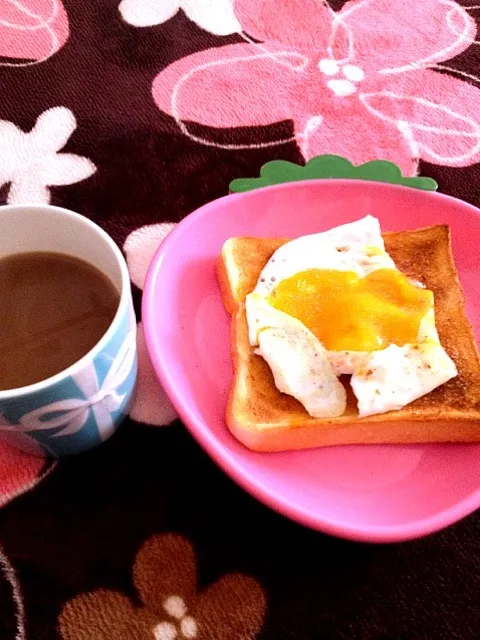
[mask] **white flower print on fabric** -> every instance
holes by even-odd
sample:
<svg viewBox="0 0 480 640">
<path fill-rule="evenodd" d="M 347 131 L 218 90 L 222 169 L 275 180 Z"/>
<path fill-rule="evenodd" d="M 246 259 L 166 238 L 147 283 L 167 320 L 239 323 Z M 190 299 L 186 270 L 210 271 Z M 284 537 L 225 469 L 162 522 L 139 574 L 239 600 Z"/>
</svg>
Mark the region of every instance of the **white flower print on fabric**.
<svg viewBox="0 0 480 640">
<path fill-rule="evenodd" d="M 163 608 L 168 615 L 177 621 L 181 637 L 189 640 L 197 637 L 197 622 L 192 616 L 188 615 L 188 608 L 183 598 L 177 595 L 173 595 L 166 598 L 163 603 Z M 171 622 L 161 622 L 153 629 L 155 640 L 173 640 L 178 637 L 176 625 Z"/>
<path fill-rule="evenodd" d="M 176 419 L 177 415 L 166 394 L 160 385 L 157 377 L 149 358 L 145 342 L 142 323 L 139 323 L 137 333 L 138 371 L 135 395 L 130 412 L 130 417 L 135 421 L 156 426 L 161 426 L 169 424 Z M 150 263 L 159 245 L 176 224 L 173 223 L 160 223 L 139 228 L 130 234 L 125 242 L 124 247 L 131 280 L 139 288 L 143 290 L 146 274 Z"/>
<path fill-rule="evenodd" d="M 125 250 L 130 276 L 132 281 L 139 289 L 143 290 L 146 276 L 148 268 L 153 257 L 160 244 L 175 226 L 175 223 L 167 222 L 143 226 L 137 229 L 128 236 L 124 244 L 124 252 Z"/>
<path fill-rule="evenodd" d="M 83 180 L 91 176 L 96 170 L 95 165 L 87 158 L 69 153 L 59 153 L 76 129 L 76 120 L 73 113 L 66 107 L 55 107 L 42 112 L 31 132 L 24 132 L 10 121 L 0 120 L 0 186 L 10 184 L 7 202 L 11 204 L 48 204 L 50 200 L 49 186 L 69 185 Z"/>
<path fill-rule="evenodd" d="M 204 30 L 216 35 L 227 35 L 241 31 L 241 26 L 234 15 L 233 6 L 233 0 L 122 0 L 119 10 L 124 20 L 131 25 L 138 27 L 152 26 L 164 23 L 171 18 L 181 9 L 187 16 L 191 20 Z"/>
<path fill-rule="evenodd" d="M 174 421 L 177 417 L 176 413 L 160 383 L 152 365 L 147 351 L 142 323 L 139 323 L 137 329 L 137 346 L 138 368 L 137 379 L 134 397 L 130 411 L 130 417 L 135 421 L 155 426 L 162 426 L 167 425 Z"/>
</svg>

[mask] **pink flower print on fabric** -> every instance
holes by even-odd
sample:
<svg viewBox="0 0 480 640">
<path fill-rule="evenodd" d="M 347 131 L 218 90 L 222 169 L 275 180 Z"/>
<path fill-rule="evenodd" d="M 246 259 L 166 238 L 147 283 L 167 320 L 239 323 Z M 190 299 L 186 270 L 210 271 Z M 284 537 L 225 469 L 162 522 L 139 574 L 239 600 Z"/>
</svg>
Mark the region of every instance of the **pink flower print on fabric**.
<svg viewBox="0 0 480 640">
<path fill-rule="evenodd" d="M 182 132 L 193 140 L 212 146 L 235 149 L 278 145 L 286 140 L 244 145 L 224 145 L 193 134 L 188 126 L 190 122 L 218 128 L 267 125 L 286 120 L 293 120 L 295 139 L 306 159 L 322 153 L 341 154 L 357 165 L 378 158 L 396 162 L 406 175 L 415 175 L 419 159 L 446 166 L 465 166 L 478 162 L 480 158 L 480 90 L 467 82 L 439 72 L 449 68 L 439 64 L 466 50 L 476 39 L 476 23 L 467 11 L 452 0 L 429 0 L 413 3 L 408 0 L 351 0 L 338 13 L 317 0 L 292 0 L 288 2 L 236 0 L 234 7 L 246 43 L 211 49 L 183 58 L 163 70 L 154 81 L 152 91 L 157 106 L 174 117 Z"/>
<path fill-rule="evenodd" d="M 0 66 L 15 67 L 31 66 L 47 60 L 58 51 L 67 41 L 69 34 L 68 18 L 61 0 L 0 0 Z"/>
<path fill-rule="evenodd" d="M 0 507 L 5 505 L 18 496 L 33 488 L 56 467 L 56 461 L 48 461 L 42 457 L 43 453 L 39 445 L 35 446 L 35 442 L 32 437 L 29 443 L 33 455 L 29 455 L 14 448 L 4 441 L 8 438 L 8 434 L 3 434 L 0 443 Z M 0 425 L 2 425 L 2 418 L 0 415 Z"/>
</svg>

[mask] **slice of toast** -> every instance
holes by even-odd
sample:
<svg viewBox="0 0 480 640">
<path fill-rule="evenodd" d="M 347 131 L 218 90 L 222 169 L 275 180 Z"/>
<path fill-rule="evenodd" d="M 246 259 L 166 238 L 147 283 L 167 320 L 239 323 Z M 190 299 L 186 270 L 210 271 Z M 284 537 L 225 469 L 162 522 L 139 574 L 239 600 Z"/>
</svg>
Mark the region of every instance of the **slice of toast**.
<svg viewBox="0 0 480 640">
<path fill-rule="evenodd" d="M 261 271 L 275 250 L 289 240 L 269 238 L 231 238 L 225 242 L 216 268 L 225 306 L 232 316 L 231 347 L 235 373 L 226 413 L 227 425 L 234 436 L 250 449 L 260 451 L 279 451 L 340 444 L 381 443 L 462 442 L 480 441 L 480 360 L 474 335 L 464 310 L 464 299 L 452 256 L 449 229 L 445 224 L 419 230 L 383 234 L 387 250 L 400 270 L 434 292 L 436 323 L 442 345 L 456 364 L 459 375 L 437 389 L 399 410 L 360 419 L 357 412 L 356 403 L 347 377 L 345 383 L 348 394 L 347 410 L 341 417 L 326 419 L 312 418 L 295 398 L 277 391 L 269 367 L 249 343 L 244 301 L 246 295 L 254 289 Z"/>
</svg>

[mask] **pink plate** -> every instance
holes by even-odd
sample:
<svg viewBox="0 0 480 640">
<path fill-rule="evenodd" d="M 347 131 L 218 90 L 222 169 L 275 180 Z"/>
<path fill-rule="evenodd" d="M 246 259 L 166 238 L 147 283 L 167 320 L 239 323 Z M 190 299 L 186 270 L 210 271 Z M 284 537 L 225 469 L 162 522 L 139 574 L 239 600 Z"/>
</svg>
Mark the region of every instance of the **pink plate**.
<svg viewBox="0 0 480 640">
<path fill-rule="evenodd" d="M 225 426 L 224 415 L 228 391 L 232 381 L 232 367 L 229 348 L 229 316 L 223 308 L 214 268 L 224 240 L 235 235 L 295 237 L 324 230 L 369 214 L 379 217 L 383 230 L 402 230 L 446 222 L 451 226 L 455 259 L 467 300 L 467 310 L 478 340 L 480 336 L 480 266 L 478 254 L 480 243 L 480 210 L 445 195 L 385 184 L 348 180 L 320 180 L 284 184 L 241 194 L 227 196 L 203 206 L 178 224 L 159 248 L 150 266 L 143 301 L 143 317 L 148 348 L 156 372 L 186 426 L 215 462 L 240 485 L 271 508 L 307 526 L 337 536 L 369 542 L 392 542 L 420 537 L 449 525 L 475 510 L 480 504 L 480 445 L 444 445 L 345 446 L 276 454 L 252 453 L 233 438 Z"/>
</svg>

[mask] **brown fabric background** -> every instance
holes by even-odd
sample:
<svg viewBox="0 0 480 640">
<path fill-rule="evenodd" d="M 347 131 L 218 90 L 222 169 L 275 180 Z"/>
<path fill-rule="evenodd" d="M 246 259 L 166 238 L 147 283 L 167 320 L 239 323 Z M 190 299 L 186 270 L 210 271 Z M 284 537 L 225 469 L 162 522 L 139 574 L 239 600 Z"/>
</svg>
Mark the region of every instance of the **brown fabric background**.
<svg viewBox="0 0 480 640">
<path fill-rule="evenodd" d="M 419 541 L 389 546 L 370 546 L 334 539 L 302 528 L 268 510 L 238 488 L 217 469 L 178 422 L 167 428 L 150 428 L 129 422 L 107 443 L 92 453 L 60 462 L 55 472 L 34 490 L 0 511 L 0 544 L 17 571 L 24 595 L 29 639 L 51 640 L 57 637 L 56 620 L 64 603 L 79 593 L 100 587 L 121 590 L 133 597 L 132 565 L 139 547 L 152 533 L 178 532 L 190 539 L 197 555 L 201 587 L 237 570 L 255 577 L 267 591 L 268 609 L 260 640 L 468 640 L 480 637 L 479 593 L 480 577 L 480 518 L 477 513 L 445 531 Z M 237 41 L 235 37 L 218 38 L 198 28 L 181 13 L 163 25 L 139 30 L 125 26 L 118 11 L 119 0 L 63 0 L 70 20 L 70 39 L 58 53 L 42 65 L 26 69 L 0 69 L 0 119 L 9 120 L 29 131 L 42 111 L 59 104 L 71 109 L 81 124 L 63 149 L 88 157 L 97 165 L 97 174 L 83 183 L 52 189 L 52 202 L 81 212 L 101 224 L 120 244 L 136 226 L 181 218 L 200 205 L 226 193 L 231 179 L 256 174 L 263 163 L 274 158 L 302 161 L 294 143 L 269 149 L 231 152 L 204 147 L 188 141 L 178 131 L 172 119 L 155 108 L 150 94 L 153 77 L 172 61 L 198 50 Z M 480 205 L 480 175 L 478 165 L 460 170 L 422 164 L 420 173 L 436 178 L 442 191 Z M 0 640 L 14 640 L 15 624 L 10 585 L 0 576 Z M 260 130 L 227 131 L 222 134 L 231 142 L 252 135 L 256 140 L 291 135 L 291 124 L 287 122 Z M 479 47 L 473 47 L 448 64 L 472 74 L 478 70 Z M 0 201 L 5 201 L 6 188 L 0 191 Z"/>
</svg>

